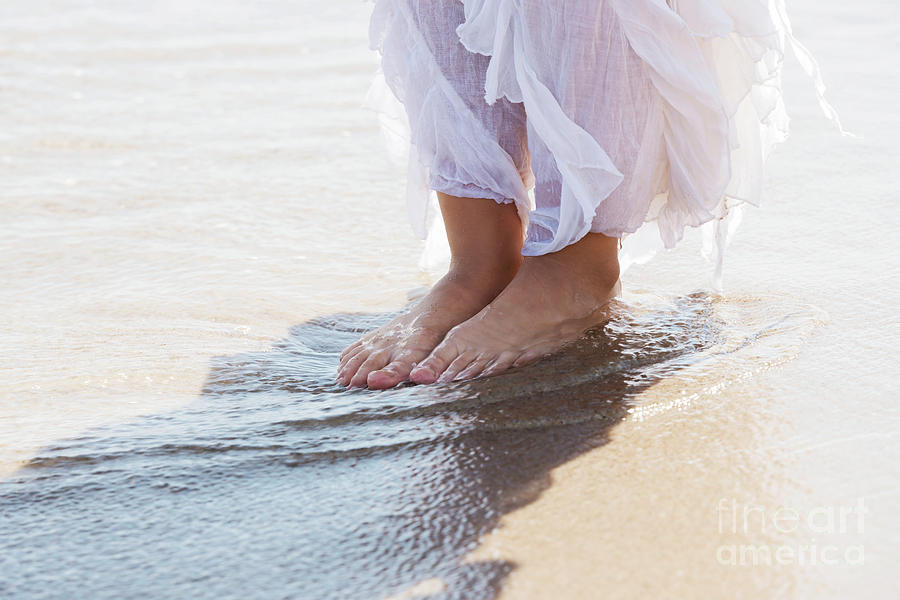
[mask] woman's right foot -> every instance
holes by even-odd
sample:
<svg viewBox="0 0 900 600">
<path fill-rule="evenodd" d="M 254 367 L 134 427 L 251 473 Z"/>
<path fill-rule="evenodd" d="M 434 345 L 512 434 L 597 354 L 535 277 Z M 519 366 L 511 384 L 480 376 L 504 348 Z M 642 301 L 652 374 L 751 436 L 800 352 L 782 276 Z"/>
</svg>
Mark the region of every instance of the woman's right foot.
<svg viewBox="0 0 900 600">
<path fill-rule="evenodd" d="M 517 256 L 491 266 L 455 267 L 433 286 L 427 295 L 408 311 L 378 329 L 367 334 L 344 350 L 340 358 L 338 382 L 350 387 L 368 387 L 372 389 L 386 389 L 408 380 L 411 370 L 431 353 L 442 340 L 449 330 L 476 314 L 496 297 L 514 277 L 522 258 Z"/>
<path fill-rule="evenodd" d="M 532 363 L 580 337 L 583 332 L 609 318 L 608 304 L 619 290 L 618 239 L 594 233 L 559 251 L 541 256 L 527 257 L 513 280 L 498 297 L 471 319 L 453 328 L 431 354 L 411 372 L 410 380 L 422 384 L 463 380 L 500 373 L 511 367 Z"/>
</svg>

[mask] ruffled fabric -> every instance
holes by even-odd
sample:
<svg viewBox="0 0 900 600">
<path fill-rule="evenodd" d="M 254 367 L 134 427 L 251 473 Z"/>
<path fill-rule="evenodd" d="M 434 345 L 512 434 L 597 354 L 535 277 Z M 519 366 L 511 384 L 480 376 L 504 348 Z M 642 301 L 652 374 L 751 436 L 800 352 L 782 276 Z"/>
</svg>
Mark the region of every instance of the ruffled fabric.
<svg viewBox="0 0 900 600">
<path fill-rule="evenodd" d="M 835 111 L 827 102 L 816 62 L 794 38 L 782 0 L 558 0 L 463 0 L 376 0 L 371 32 L 372 46 L 382 53 L 385 82 L 405 108 L 406 120 L 376 83 L 369 98 L 384 115 L 398 145 L 410 145 L 408 203 L 416 232 L 427 235 L 429 215 L 428 189 L 517 203 L 527 229 L 524 255 L 537 255 L 558 251 L 592 231 L 623 238 L 623 266 L 651 255 L 656 247 L 675 247 L 687 227 L 706 225 L 707 251 L 716 264 L 715 281 L 720 284 L 723 251 L 737 221 L 729 218 L 742 203 L 760 203 L 765 161 L 775 144 L 787 138 L 789 123 L 781 93 L 781 66 L 788 43 L 816 85 L 824 113 L 839 125 Z M 447 49 L 459 42 L 484 71 L 476 83 L 483 102 L 472 99 L 472 81 L 461 82 L 447 67 Z M 435 28 L 455 29 L 455 37 L 435 45 Z M 503 127 L 494 127 L 497 115 L 526 115 L 522 124 L 509 117 Z M 447 11 L 431 26 L 424 15 L 441 7 Z M 502 142 L 515 137 L 516 126 L 525 132 L 521 140 Z"/>
<path fill-rule="evenodd" d="M 461 16 L 462 5 L 457 2 L 436 2 L 427 10 L 420 10 L 414 0 L 377 1 L 370 23 L 371 46 L 382 54 L 381 72 L 369 92 L 366 104 L 379 112 L 389 151 L 394 158 L 402 157 L 408 148 L 407 203 L 414 232 L 424 238 L 428 235 L 430 218 L 437 214 L 429 200 L 429 188 L 452 187 L 458 196 L 493 199 L 500 202 L 516 202 L 520 207 L 520 217 L 528 219 L 528 189 L 532 184 L 525 148 L 516 153 L 514 146 L 522 144 L 517 139 L 504 149 L 499 136 L 500 123 L 488 123 L 491 115 L 497 120 L 515 120 L 513 109 L 490 111 L 463 97 L 461 87 L 448 81 L 448 70 L 465 61 L 476 61 L 477 57 L 463 54 L 449 44 L 444 36 L 428 35 L 440 28 L 447 29 L 457 10 Z M 475 112 L 482 110 L 492 113 L 487 119 Z M 519 126 L 511 128 L 524 131 L 524 112 Z M 477 71 L 477 65 L 467 65 L 467 72 Z M 475 95 L 479 100 L 484 91 L 478 88 Z M 518 155 L 514 159 L 506 149 Z"/>
</svg>

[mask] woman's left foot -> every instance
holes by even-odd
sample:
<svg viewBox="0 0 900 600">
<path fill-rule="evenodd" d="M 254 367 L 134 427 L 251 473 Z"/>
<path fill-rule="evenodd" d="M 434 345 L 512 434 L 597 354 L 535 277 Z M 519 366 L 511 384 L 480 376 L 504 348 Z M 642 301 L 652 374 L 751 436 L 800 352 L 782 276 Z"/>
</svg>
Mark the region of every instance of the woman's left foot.
<svg viewBox="0 0 900 600">
<path fill-rule="evenodd" d="M 451 329 L 443 341 L 410 374 L 410 380 L 420 384 L 465 380 L 499 373 L 511 367 L 526 365 L 554 352 L 567 343 L 576 339 L 586 330 L 608 319 L 608 303 L 617 294 L 619 271 L 617 258 L 618 240 L 598 234 L 589 234 L 584 239 L 558 252 L 538 257 L 527 257 L 514 279 L 498 297 L 473 317 Z"/>
</svg>

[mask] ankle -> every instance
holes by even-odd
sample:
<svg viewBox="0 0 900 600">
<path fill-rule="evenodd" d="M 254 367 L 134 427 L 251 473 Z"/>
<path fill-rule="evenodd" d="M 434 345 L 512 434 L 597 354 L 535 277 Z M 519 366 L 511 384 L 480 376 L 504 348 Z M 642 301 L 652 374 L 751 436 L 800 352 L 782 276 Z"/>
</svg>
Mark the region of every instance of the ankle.
<svg viewBox="0 0 900 600">
<path fill-rule="evenodd" d="M 620 275 L 620 268 L 618 260 L 618 239 L 590 232 L 578 242 L 560 252 L 560 258 L 564 259 L 577 277 L 586 285 L 601 293 L 605 293 L 618 282 Z"/>
<path fill-rule="evenodd" d="M 620 272 L 617 251 L 606 248 L 586 248 L 583 244 L 580 248 L 572 246 L 558 252 L 525 259 L 529 269 L 533 269 L 544 285 L 557 287 L 563 289 L 574 287 L 580 295 L 584 295 L 585 299 L 592 297 L 601 299 L 605 302 L 611 291 L 619 282 Z"/>
<path fill-rule="evenodd" d="M 620 268 L 617 255 L 595 263 L 590 270 L 590 274 L 587 279 L 597 292 L 605 294 L 618 283 L 620 276 Z"/>
<path fill-rule="evenodd" d="M 523 258 L 517 251 L 503 255 L 487 254 L 462 256 L 456 255 L 451 258 L 449 273 L 455 277 L 463 279 L 490 280 L 506 280 L 504 284 L 512 279 L 522 264 Z"/>
<path fill-rule="evenodd" d="M 443 280 L 459 288 L 460 292 L 473 294 L 477 296 L 479 301 L 486 304 L 494 299 L 514 278 L 522 262 L 521 255 L 508 260 L 472 261 L 453 259 L 449 269 Z"/>
</svg>

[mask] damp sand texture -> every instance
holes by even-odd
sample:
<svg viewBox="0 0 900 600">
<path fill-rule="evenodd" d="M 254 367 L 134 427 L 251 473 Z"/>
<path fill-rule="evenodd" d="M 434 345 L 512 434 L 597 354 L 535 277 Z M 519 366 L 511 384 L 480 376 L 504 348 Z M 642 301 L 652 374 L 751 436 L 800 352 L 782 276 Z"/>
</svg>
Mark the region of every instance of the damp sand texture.
<svg viewBox="0 0 900 600">
<path fill-rule="evenodd" d="M 771 158 L 763 208 L 749 210 L 727 257 L 723 296 L 703 292 L 710 267 L 700 259 L 698 238 L 627 272 L 616 318 L 555 359 L 499 377 L 454 385 L 406 386 L 385 392 L 347 391 L 332 383 L 341 348 L 406 305 L 409 292 L 432 281 L 417 265 L 422 248 L 405 223 L 403 174 L 386 159 L 375 116 L 360 107 L 378 60 L 367 48 L 369 5 L 352 1 L 253 4 L 198 2 L 8 4 L 0 8 L 0 223 L 0 472 L 0 594 L 5 598 L 597 598 L 697 597 L 790 598 L 896 598 L 895 558 L 900 550 L 897 370 L 898 193 L 890 175 L 900 155 L 900 120 L 893 106 L 900 84 L 893 55 L 900 8 L 880 2 L 790 2 L 796 33 L 816 54 L 846 127 L 862 137 L 843 140 L 822 118 L 809 84 L 789 58 L 785 85 L 794 134 Z"/>
</svg>

